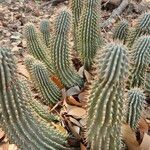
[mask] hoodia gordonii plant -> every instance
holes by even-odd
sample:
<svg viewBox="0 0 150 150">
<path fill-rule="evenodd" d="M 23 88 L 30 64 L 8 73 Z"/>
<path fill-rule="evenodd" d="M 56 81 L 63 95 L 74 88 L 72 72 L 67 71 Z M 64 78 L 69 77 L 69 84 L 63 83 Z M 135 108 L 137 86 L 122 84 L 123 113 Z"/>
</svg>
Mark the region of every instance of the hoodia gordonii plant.
<svg viewBox="0 0 150 150">
<path fill-rule="evenodd" d="M 28 103 L 28 99 L 26 99 L 23 95 L 21 88 L 20 83 L 18 80 L 16 66 L 12 57 L 10 50 L 5 49 L 1 48 L 0 51 L 0 103 L 2 110 L 2 119 L 3 125 L 2 123 L 3 128 L 11 141 L 12 142 L 17 145 L 19 149 L 24 150 L 52 150 L 65 149 L 63 150 L 69 149 L 71 149 L 66 146 L 66 137 L 60 133 L 52 127 L 47 127 L 47 125 L 43 122 L 38 121 L 38 120 L 32 113 Z"/>
<path fill-rule="evenodd" d="M 82 0 L 71 0 L 71 5 L 70 3 L 72 14 L 72 16 L 73 20 L 72 18 L 73 22 L 73 33 L 74 41 L 75 49 L 77 49 L 77 39 L 76 34 L 79 20 L 83 9 L 83 5 L 84 1 Z"/>
<path fill-rule="evenodd" d="M 51 121 L 56 122 L 60 121 L 59 120 L 59 117 L 53 114 L 50 114 L 48 109 L 44 108 L 47 106 L 41 104 L 38 100 L 33 99 L 33 96 L 29 87 L 28 84 L 27 80 L 21 77 L 21 79 L 19 76 L 19 80 L 22 92 L 24 97 L 26 97 L 28 100 L 29 105 L 30 103 L 30 107 L 32 111 L 32 113 L 38 117 L 40 117 L 46 121 L 50 123 Z"/>
<path fill-rule="evenodd" d="M 147 12 L 145 13 L 140 16 L 139 16 L 137 24 L 130 32 L 127 38 L 127 43 L 128 47 L 132 47 L 133 44 L 136 40 L 138 38 L 142 35 L 150 35 L 150 12 Z"/>
<path fill-rule="evenodd" d="M 134 88 L 128 91 L 128 106 L 127 110 L 128 108 L 127 113 L 127 122 L 134 131 L 137 128 L 139 120 L 141 116 L 142 111 L 145 99 L 145 96 L 142 90 L 138 88 Z"/>
<path fill-rule="evenodd" d="M 129 24 L 128 24 L 127 20 L 122 20 L 122 21 L 118 23 L 118 24 L 115 28 L 113 34 L 113 39 L 115 40 L 119 40 L 123 42 L 124 44 L 125 42 L 127 37 Z"/>
<path fill-rule="evenodd" d="M 44 99 L 46 103 L 51 104 L 49 105 L 53 105 L 57 103 L 61 98 L 61 92 L 60 90 L 49 77 L 48 71 L 43 63 L 37 60 L 38 61 L 34 61 L 32 65 L 32 70 L 31 68 L 32 75 L 34 78 L 35 85 L 37 85 L 37 87 L 39 90 L 39 91 Z"/>
<path fill-rule="evenodd" d="M 146 71 L 150 62 L 150 36 L 142 36 L 136 41 L 135 42 L 131 50 L 131 72 L 130 70 L 131 75 L 129 77 L 129 82 L 130 86 L 128 87 L 139 87 L 144 85 L 144 82 Z"/>
<path fill-rule="evenodd" d="M 40 24 L 40 30 L 42 34 L 42 37 L 44 40 L 45 45 L 49 48 L 50 48 L 50 42 L 51 38 L 50 31 L 50 27 L 49 20 L 45 19 L 43 19 Z"/>
<path fill-rule="evenodd" d="M 101 44 L 100 27 L 100 16 L 99 18 L 100 13 L 99 10 L 101 9 L 100 6 L 100 0 L 87 0 L 89 1 L 84 1 L 84 4 L 82 12 L 78 24 L 76 36 L 77 36 L 77 51 L 79 54 L 81 58 L 82 62 L 83 62 L 86 69 L 90 69 L 92 62 L 97 50 Z"/>
<path fill-rule="evenodd" d="M 69 87 L 77 85 L 82 86 L 83 84 L 84 83 L 82 78 L 78 75 L 71 62 L 70 57 L 71 57 L 70 54 L 71 52 L 69 43 L 70 25 L 71 22 L 70 21 L 71 17 L 69 13 L 65 10 L 62 10 L 56 19 L 54 36 L 52 41 L 53 45 L 52 53 L 53 57 L 54 65 L 58 76 L 63 84 L 67 87 Z"/>
<path fill-rule="evenodd" d="M 127 50 L 125 46 L 121 44 L 113 43 L 112 44 L 108 44 L 101 53 L 100 55 L 98 54 L 100 58 L 101 59 L 97 58 L 96 63 L 96 64 L 100 64 L 97 67 L 98 71 L 95 76 L 90 86 L 89 85 L 89 90 L 87 98 L 88 102 L 87 119 L 87 140 L 91 145 L 91 149 L 94 150 L 114 150 L 112 149 L 120 150 L 121 148 L 121 137 L 120 133 L 121 129 L 121 124 L 124 118 L 123 110 L 124 104 L 124 86 L 125 88 L 124 82 L 128 69 Z"/>
<path fill-rule="evenodd" d="M 30 54 L 34 56 L 36 58 L 43 62 L 44 62 L 48 69 L 51 74 L 54 74 L 54 68 L 52 64 L 51 57 L 52 56 L 48 55 L 49 52 L 47 51 L 49 51 L 44 43 L 40 38 L 38 33 L 34 25 L 35 24 L 29 23 L 25 26 L 24 33 L 26 38 L 27 44 L 28 49 Z"/>
</svg>

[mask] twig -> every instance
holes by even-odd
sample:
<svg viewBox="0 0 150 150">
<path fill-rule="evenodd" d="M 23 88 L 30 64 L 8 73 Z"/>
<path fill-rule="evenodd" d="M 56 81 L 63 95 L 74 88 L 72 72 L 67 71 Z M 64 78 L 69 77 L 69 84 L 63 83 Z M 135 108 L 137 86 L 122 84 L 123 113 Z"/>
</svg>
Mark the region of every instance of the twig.
<svg viewBox="0 0 150 150">
<path fill-rule="evenodd" d="M 102 23 L 101 27 L 103 28 L 111 24 L 115 18 L 121 15 L 121 14 L 128 5 L 129 5 L 130 1 L 131 0 L 122 0 L 121 4 L 118 6 L 119 7 L 114 10 L 113 11 L 111 15 L 107 20 Z"/>
</svg>

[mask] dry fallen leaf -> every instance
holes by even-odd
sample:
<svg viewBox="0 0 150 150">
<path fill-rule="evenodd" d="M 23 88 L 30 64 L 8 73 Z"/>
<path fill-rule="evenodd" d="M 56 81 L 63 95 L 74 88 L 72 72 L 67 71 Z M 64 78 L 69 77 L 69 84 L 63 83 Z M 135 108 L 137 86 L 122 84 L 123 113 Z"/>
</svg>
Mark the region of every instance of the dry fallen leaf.
<svg viewBox="0 0 150 150">
<path fill-rule="evenodd" d="M 76 106 L 82 107 L 82 103 L 79 102 L 75 100 L 72 96 L 68 96 L 66 99 L 67 104 L 73 105 Z"/>
<path fill-rule="evenodd" d="M 140 132 L 141 140 L 143 138 L 144 134 L 144 133 L 148 133 L 149 127 L 149 126 L 145 119 L 144 118 L 140 118 L 138 125 L 138 128 Z"/>
<path fill-rule="evenodd" d="M 87 81 L 90 82 L 92 78 L 91 74 L 87 71 L 85 70 L 84 69 L 84 74 L 86 78 Z"/>
<path fill-rule="evenodd" d="M 17 150 L 17 146 L 13 144 L 10 144 L 8 150 Z"/>
<path fill-rule="evenodd" d="M 122 136 L 123 140 L 126 144 L 128 148 L 128 150 L 140 150 L 140 147 L 136 139 L 136 138 L 135 134 L 131 128 L 128 124 L 123 124 L 122 127 Z"/>
<path fill-rule="evenodd" d="M 68 115 L 70 115 L 76 118 L 82 118 L 82 115 L 83 117 L 86 113 L 86 110 L 82 108 L 78 107 L 74 107 L 68 111 Z"/>
<path fill-rule="evenodd" d="M 0 141 L 5 135 L 4 131 L 0 128 Z"/>
<path fill-rule="evenodd" d="M 80 145 L 81 150 L 86 150 L 86 148 L 81 142 Z"/>
<path fill-rule="evenodd" d="M 140 146 L 141 150 L 150 150 L 150 136 L 145 133 L 144 136 L 143 140 Z"/>
<path fill-rule="evenodd" d="M 73 86 L 75 87 L 71 87 L 68 91 L 67 89 L 67 96 L 70 96 L 75 95 L 80 93 L 80 88 L 77 86 Z"/>
</svg>

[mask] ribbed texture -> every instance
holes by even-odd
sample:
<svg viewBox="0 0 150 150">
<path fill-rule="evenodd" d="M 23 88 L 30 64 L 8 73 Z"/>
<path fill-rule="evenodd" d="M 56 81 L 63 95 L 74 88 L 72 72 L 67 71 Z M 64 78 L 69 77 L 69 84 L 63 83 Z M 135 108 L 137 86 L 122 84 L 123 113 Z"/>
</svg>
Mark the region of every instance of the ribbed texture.
<svg viewBox="0 0 150 150">
<path fill-rule="evenodd" d="M 46 125 L 44 122 L 40 122 L 33 116 L 31 111 L 29 108 L 30 106 L 27 99 L 23 95 L 16 71 L 16 66 L 12 57 L 10 50 L 5 49 L 1 48 L 0 51 L 0 104 L 2 108 L 3 129 L 4 129 L 8 136 L 11 141 L 18 146 L 19 149 L 24 150 L 48 150 L 48 149 L 52 150 L 65 149 L 63 150 L 70 149 L 65 146 L 66 142 L 66 137 L 62 135 L 52 127 L 46 127 Z"/>
<path fill-rule="evenodd" d="M 147 72 L 146 75 L 144 86 L 144 89 L 148 97 L 149 96 L 150 98 L 150 72 Z"/>
<path fill-rule="evenodd" d="M 129 24 L 128 23 L 126 20 L 122 20 L 122 21 L 118 23 L 118 24 L 115 28 L 113 34 L 113 39 L 123 41 L 121 42 L 125 43 L 127 36 Z"/>
<path fill-rule="evenodd" d="M 70 59 L 71 56 L 70 55 L 71 52 L 70 51 L 69 39 L 70 29 L 70 14 L 66 11 L 61 11 L 59 15 L 56 20 L 54 37 L 53 38 L 53 50 L 52 55 L 53 53 L 53 59 L 56 71 L 58 76 L 61 80 L 62 83 L 67 87 L 69 87 L 77 85 L 82 86 L 83 84 L 83 79 L 78 75 L 76 71 L 73 67 L 72 63 Z"/>
<path fill-rule="evenodd" d="M 77 49 L 77 36 L 76 36 L 78 24 L 83 8 L 83 5 L 84 1 L 82 0 L 71 0 L 71 7 L 73 22 L 73 33 L 74 41 L 75 49 Z"/>
<path fill-rule="evenodd" d="M 51 41 L 50 27 L 49 20 L 45 19 L 43 19 L 40 24 L 40 30 L 42 34 L 42 37 L 46 46 L 49 48 L 50 48 L 50 39 Z"/>
<path fill-rule="evenodd" d="M 127 44 L 130 48 L 136 40 L 138 38 L 142 35 L 150 35 L 150 12 L 147 12 L 145 13 L 140 16 L 139 16 L 137 25 L 131 30 L 129 35 L 127 39 Z"/>
<path fill-rule="evenodd" d="M 134 131 L 137 128 L 140 117 L 141 117 L 143 105 L 145 100 L 145 95 L 144 95 L 142 90 L 138 88 L 135 88 L 131 89 L 128 93 L 128 101 L 129 105 L 128 103 L 127 118 L 127 122 L 131 127 Z"/>
<path fill-rule="evenodd" d="M 39 61 L 34 61 L 33 65 L 32 63 L 32 68 L 31 70 L 33 78 L 34 76 L 34 81 L 41 94 L 45 101 L 47 103 L 51 105 L 53 105 L 57 103 L 61 98 L 61 92 L 59 88 L 53 83 L 49 77 L 48 71 L 43 63 Z"/>
<path fill-rule="evenodd" d="M 21 79 L 19 78 L 20 83 L 22 92 L 24 97 L 26 97 L 27 98 L 30 105 L 30 107 L 34 115 L 38 117 L 39 118 L 40 116 L 42 120 L 43 118 L 45 121 L 50 123 L 52 121 L 59 121 L 59 117 L 55 115 L 49 113 L 47 108 L 46 110 L 44 107 L 44 105 L 43 105 L 38 101 L 34 99 L 33 100 L 33 96 L 26 80 L 21 78 Z"/>
<path fill-rule="evenodd" d="M 131 50 L 131 68 L 130 83 L 130 87 L 139 87 L 143 85 L 144 84 L 145 74 L 148 66 L 150 62 L 150 36 L 141 36 L 134 44 Z"/>
<path fill-rule="evenodd" d="M 77 50 L 80 56 L 82 61 L 84 64 L 86 69 L 90 69 L 92 64 L 92 62 L 97 50 L 101 44 L 100 26 L 100 16 L 99 18 L 100 12 L 100 1 L 98 0 L 89 0 L 85 2 L 84 3 L 84 4 L 81 16 L 80 15 L 80 19 L 78 23 L 78 27 L 76 35 L 77 37 Z"/>
<path fill-rule="evenodd" d="M 127 57 L 127 52 L 126 54 L 127 49 L 121 44 L 113 43 L 104 47 L 104 51 L 99 55 L 100 59 L 97 58 L 96 63 L 94 64 L 99 64 L 98 68 L 96 69 L 100 68 L 97 74 L 91 82 L 91 85 L 89 86 L 88 99 L 87 97 L 88 102 L 87 121 L 87 139 L 91 144 L 91 149 L 96 150 L 113 150 L 111 149 L 119 150 L 121 147 L 121 135 L 120 133 L 121 123 L 124 118 L 123 116 L 124 96 L 124 81 L 127 74 L 127 67 L 128 69 L 127 62 L 128 64 Z"/>
<path fill-rule="evenodd" d="M 54 68 L 51 61 L 51 56 L 48 55 L 48 50 L 46 46 L 42 41 L 39 36 L 38 32 L 36 30 L 35 26 L 32 24 L 30 23 L 26 25 L 24 31 L 27 42 L 27 46 L 30 54 L 31 54 L 36 58 L 43 62 L 44 62 L 48 69 L 51 74 L 54 74 Z"/>
</svg>

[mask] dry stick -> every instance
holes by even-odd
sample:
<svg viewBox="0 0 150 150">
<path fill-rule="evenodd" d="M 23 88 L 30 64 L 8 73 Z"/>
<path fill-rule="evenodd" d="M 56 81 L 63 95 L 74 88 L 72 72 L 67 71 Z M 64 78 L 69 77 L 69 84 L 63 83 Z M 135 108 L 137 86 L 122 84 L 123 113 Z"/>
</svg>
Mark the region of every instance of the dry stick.
<svg viewBox="0 0 150 150">
<path fill-rule="evenodd" d="M 119 7 L 114 10 L 113 11 L 111 15 L 107 20 L 102 23 L 101 27 L 104 28 L 112 23 L 115 18 L 121 15 L 121 14 L 128 5 L 129 5 L 130 1 L 131 0 L 122 0 L 121 4 L 118 6 Z"/>
</svg>

